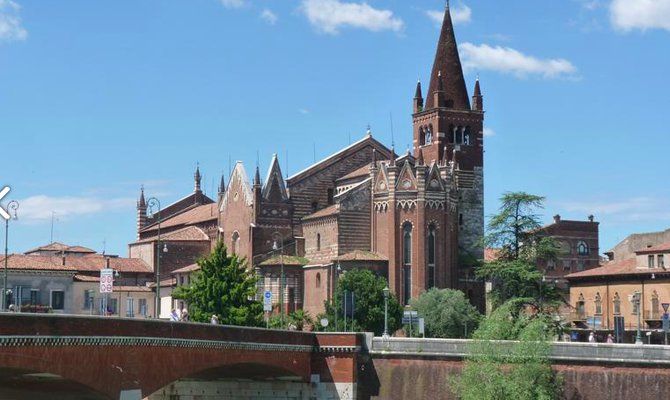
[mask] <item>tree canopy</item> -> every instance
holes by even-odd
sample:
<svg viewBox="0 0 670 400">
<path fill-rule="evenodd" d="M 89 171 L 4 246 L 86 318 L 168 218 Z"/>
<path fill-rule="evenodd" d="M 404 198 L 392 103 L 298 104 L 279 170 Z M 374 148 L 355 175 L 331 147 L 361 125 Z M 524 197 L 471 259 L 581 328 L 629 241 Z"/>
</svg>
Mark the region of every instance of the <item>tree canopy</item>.
<svg viewBox="0 0 670 400">
<path fill-rule="evenodd" d="M 559 249 L 554 240 L 537 229 L 541 227 L 538 210 L 543 208 L 544 197 L 519 192 L 504 193 L 498 214 L 492 216 L 488 225 L 488 231 L 484 240 L 487 247 L 497 248 L 497 256 L 495 260 L 486 262 L 479 266 L 476 271 L 477 277 L 493 282 L 493 288 L 490 294 L 492 305 L 495 307 L 511 299 L 519 297 L 533 298 L 539 307 L 545 304 L 555 304 L 562 300 L 554 285 L 543 281 L 543 273 L 536 267 L 540 260 L 554 260 Z"/>
<path fill-rule="evenodd" d="M 355 306 L 353 321 L 349 318 L 347 322 L 347 330 L 374 332 L 377 336 L 384 332 L 384 297 L 383 290 L 387 285 L 387 281 L 383 278 L 366 269 L 352 269 L 341 275 L 338 280 L 333 302 L 327 302 L 325 316 L 329 321 L 329 330 L 344 330 L 344 292 L 353 293 Z M 394 295 L 389 294 L 388 305 L 388 329 L 391 334 L 402 327 L 402 308 Z"/>
<path fill-rule="evenodd" d="M 419 315 L 424 318 L 425 326 L 425 333 L 427 337 L 442 338 L 462 338 L 471 336 L 471 334 L 477 327 L 482 317 L 474 306 L 469 301 L 460 290 L 432 288 L 422 294 L 411 302 L 412 309 L 417 311 Z"/>
<path fill-rule="evenodd" d="M 261 303 L 255 300 L 257 279 L 252 271 L 248 270 L 246 261 L 234 254 L 230 255 L 223 244 L 218 242 L 211 254 L 198 260 L 200 270 L 194 274 L 190 284 L 186 286 L 179 286 L 173 293 L 173 297 L 184 300 L 188 303 L 189 313 L 192 320 L 200 322 L 208 322 L 213 314 L 218 315 L 220 323 L 229 325 L 256 326 L 262 325 L 263 308 Z"/>
</svg>

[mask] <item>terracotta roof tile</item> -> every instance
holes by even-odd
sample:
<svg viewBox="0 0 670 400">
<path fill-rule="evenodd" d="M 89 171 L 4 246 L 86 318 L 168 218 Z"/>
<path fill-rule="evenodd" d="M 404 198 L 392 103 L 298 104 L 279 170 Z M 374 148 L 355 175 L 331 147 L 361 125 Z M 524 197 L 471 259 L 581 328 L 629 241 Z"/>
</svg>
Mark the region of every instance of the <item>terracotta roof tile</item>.
<svg viewBox="0 0 670 400">
<path fill-rule="evenodd" d="M 161 223 L 161 228 L 166 228 L 184 225 L 190 225 L 218 219 L 218 209 L 216 203 L 211 203 L 194 207 L 186 211 L 165 219 Z M 149 232 L 157 230 L 157 225 L 155 224 L 142 230 L 142 232 Z"/>
<path fill-rule="evenodd" d="M 574 279 L 592 278 L 609 276 L 640 275 L 659 274 L 670 273 L 670 271 L 660 268 L 651 269 L 645 267 L 640 269 L 637 265 L 636 258 L 619 261 L 613 261 L 599 267 L 566 275 L 565 278 L 569 280 Z"/>
<path fill-rule="evenodd" d="M 62 256 L 45 256 L 33 255 L 13 254 L 8 257 L 8 268 L 18 270 L 41 270 L 62 271 L 85 272 L 97 272 L 106 266 L 107 259 L 109 259 L 110 267 L 120 272 L 133 273 L 151 273 L 152 271 L 148 265 L 140 259 L 130 258 L 111 257 L 107 258 L 101 255 L 75 256 L 65 256 L 65 263 Z"/>
<path fill-rule="evenodd" d="M 200 266 L 196 263 L 195 263 L 179 269 L 172 271 L 172 274 L 176 274 L 183 273 L 192 272 L 200 270 Z"/>
<path fill-rule="evenodd" d="M 261 266 L 267 266 L 280 265 L 282 264 L 286 266 L 303 266 L 308 264 L 309 260 L 303 257 L 292 256 L 284 255 L 276 255 L 260 263 Z"/>
<path fill-rule="evenodd" d="M 303 217 L 303 220 L 309 220 L 314 219 L 331 216 L 339 214 L 339 206 L 338 204 L 334 204 L 307 216 Z"/>
<path fill-rule="evenodd" d="M 636 253 L 641 254 L 649 253 L 654 252 L 654 253 L 659 252 L 661 252 L 670 251 L 670 242 L 669 242 L 646 248 L 636 251 Z"/>
<path fill-rule="evenodd" d="M 369 251 L 359 250 L 355 250 L 345 254 L 333 259 L 333 261 L 387 261 L 389 259 L 377 253 Z"/>
<path fill-rule="evenodd" d="M 96 253 L 96 251 L 85 247 L 76 245 L 72 246 L 57 242 L 54 242 L 47 245 L 41 246 L 27 251 L 23 254 L 28 254 L 41 251 L 63 252 L 84 253 Z"/>
<path fill-rule="evenodd" d="M 171 232 L 161 234 L 161 241 L 208 241 L 210 240 L 207 234 L 201 229 L 197 227 L 193 226 L 187 226 L 187 227 Z M 134 243 L 148 243 L 157 240 L 157 236 L 153 236 L 142 239 Z"/>
</svg>

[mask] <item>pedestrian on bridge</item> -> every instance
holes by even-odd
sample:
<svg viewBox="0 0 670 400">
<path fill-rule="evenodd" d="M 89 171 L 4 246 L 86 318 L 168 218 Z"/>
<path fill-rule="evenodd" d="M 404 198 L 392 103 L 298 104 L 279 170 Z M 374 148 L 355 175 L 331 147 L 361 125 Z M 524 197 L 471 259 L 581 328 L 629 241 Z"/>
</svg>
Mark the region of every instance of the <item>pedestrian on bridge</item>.
<svg viewBox="0 0 670 400">
<path fill-rule="evenodd" d="M 219 320 L 217 315 L 215 314 L 213 314 L 211 318 L 210 323 L 214 325 L 218 325 L 219 324 Z"/>
<path fill-rule="evenodd" d="M 186 307 L 184 307 L 181 312 L 181 321 L 186 322 L 190 321 L 189 320 L 189 316 L 188 311 Z"/>
</svg>

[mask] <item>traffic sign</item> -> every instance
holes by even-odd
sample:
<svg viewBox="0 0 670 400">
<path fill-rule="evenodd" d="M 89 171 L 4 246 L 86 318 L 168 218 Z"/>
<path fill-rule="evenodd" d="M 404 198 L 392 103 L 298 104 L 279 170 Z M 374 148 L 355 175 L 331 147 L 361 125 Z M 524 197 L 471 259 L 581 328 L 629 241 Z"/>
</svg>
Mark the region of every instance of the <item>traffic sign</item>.
<svg viewBox="0 0 670 400">
<path fill-rule="evenodd" d="M 663 307 L 665 313 L 668 313 L 668 310 L 670 306 L 670 303 L 662 303 L 662 307 Z"/>
<path fill-rule="evenodd" d="M 402 321 L 403 324 L 412 324 L 417 323 L 419 317 L 417 311 L 404 311 Z"/>
<path fill-rule="evenodd" d="M 670 332 L 670 316 L 668 313 L 664 313 L 663 316 L 662 321 L 662 325 L 663 331 L 667 333 L 669 330 Z"/>
<path fill-rule="evenodd" d="M 270 291 L 265 291 L 264 294 L 264 311 L 272 312 L 272 292 Z"/>
<path fill-rule="evenodd" d="M 326 318 L 322 318 L 320 321 L 321 326 L 325 328 L 326 327 L 329 325 L 329 320 Z"/>
<path fill-rule="evenodd" d="M 9 186 L 4 186 L 0 191 L 0 200 L 7 195 L 10 191 L 11 190 Z M 0 206 L 0 216 L 6 220 L 9 220 L 11 217 L 9 213 L 4 209 Z"/>
<path fill-rule="evenodd" d="M 100 293 L 113 293 L 113 269 L 106 268 L 100 270 Z"/>
</svg>

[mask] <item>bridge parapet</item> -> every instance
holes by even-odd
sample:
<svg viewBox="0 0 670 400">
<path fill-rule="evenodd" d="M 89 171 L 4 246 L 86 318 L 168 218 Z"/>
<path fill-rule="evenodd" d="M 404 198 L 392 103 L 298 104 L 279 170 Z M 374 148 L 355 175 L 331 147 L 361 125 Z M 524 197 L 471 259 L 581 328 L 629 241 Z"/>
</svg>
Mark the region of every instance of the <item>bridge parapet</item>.
<svg viewBox="0 0 670 400">
<path fill-rule="evenodd" d="M 596 364 L 646 364 L 652 366 L 661 366 L 670 367 L 670 346 L 652 345 L 617 344 L 568 342 L 553 342 L 551 346 L 551 353 L 550 358 L 556 362 L 565 363 Z M 397 355 L 446 358 L 460 360 L 470 354 L 470 346 L 474 340 L 458 339 L 388 338 L 376 337 L 372 339 L 371 355 Z M 505 341 L 493 342 L 503 348 L 512 347 L 515 342 Z"/>
</svg>

